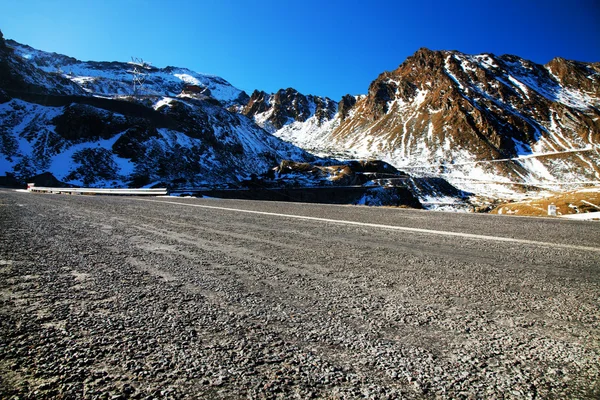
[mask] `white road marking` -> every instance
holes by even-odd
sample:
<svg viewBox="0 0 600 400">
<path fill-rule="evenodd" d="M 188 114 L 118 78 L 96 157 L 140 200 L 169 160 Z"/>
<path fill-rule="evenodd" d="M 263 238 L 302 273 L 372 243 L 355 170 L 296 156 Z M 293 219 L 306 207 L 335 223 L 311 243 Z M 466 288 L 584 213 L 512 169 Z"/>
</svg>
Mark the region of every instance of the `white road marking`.
<svg viewBox="0 0 600 400">
<path fill-rule="evenodd" d="M 224 207 L 196 204 L 182 203 L 170 201 L 163 201 L 137 198 L 134 200 L 141 201 L 170 204 L 184 206 L 227 211 L 279 217 L 332 223 L 346 225 L 368 227 L 391 230 L 411 232 L 434 235 L 456 237 L 489 241 L 516 243 L 555 248 L 560 248 L 564 249 L 600 252 L 600 247 L 594 247 L 573 245 L 561 243 L 542 242 L 524 239 L 520 239 L 456 232 L 407 227 L 370 223 L 342 220 L 287 214 Z"/>
</svg>

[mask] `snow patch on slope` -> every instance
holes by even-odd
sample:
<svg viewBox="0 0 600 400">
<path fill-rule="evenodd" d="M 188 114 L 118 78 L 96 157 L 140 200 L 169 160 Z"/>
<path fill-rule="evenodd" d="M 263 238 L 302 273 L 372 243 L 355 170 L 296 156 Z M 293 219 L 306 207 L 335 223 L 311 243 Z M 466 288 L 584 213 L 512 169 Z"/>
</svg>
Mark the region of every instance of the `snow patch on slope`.
<svg viewBox="0 0 600 400">
<path fill-rule="evenodd" d="M 295 121 L 283 127 L 273 134 L 281 139 L 294 144 L 302 148 L 309 149 L 317 149 L 327 145 L 328 141 L 328 137 L 339 124 L 339 119 L 336 118 L 320 123 L 315 115 L 314 115 L 304 122 Z"/>
</svg>

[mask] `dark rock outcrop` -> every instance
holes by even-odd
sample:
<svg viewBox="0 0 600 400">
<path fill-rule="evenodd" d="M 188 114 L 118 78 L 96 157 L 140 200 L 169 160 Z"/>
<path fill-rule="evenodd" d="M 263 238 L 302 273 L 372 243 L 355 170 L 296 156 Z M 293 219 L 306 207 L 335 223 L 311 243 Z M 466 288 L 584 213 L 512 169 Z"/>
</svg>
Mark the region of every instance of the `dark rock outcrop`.
<svg viewBox="0 0 600 400">
<path fill-rule="evenodd" d="M 263 123 L 269 125 L 275 130 L 281 129 L 284 126 L 295 121 L 304 122 L 315 115 L 318 125 L 334 118 L 337 111 L 337 103 L 328 98 L 309 95 L 307 96 L 300 93 L 296 89 L 289 88 L 280 90 L 274 94 L 270 95 L 262 91 L 254 91 L 248 103 L 241 112 L 245 115 L 252 118 L 261 114 L 265 115 Z"/>
<path fill-rule="evenodd" d="M 109 112 L 103 112 L 93 107 L 80 104 L 73 104 L 65 108 L 64 112 L 51 122 L 55 125 L 55 132 L 66 140 L 74 142 L 92 141 L 111 138 L 116 134 L 126 129 L 127 125 L 124 119 L 120 118 Z"/>
<path fill-rule="evenodd" d="M 329 98 L 324 98 L 313 96 L 309 96 L 308 98 L 313 101 L 316 106 L 315 115 L 317 119 L 319 125 L 320 125 L 329 120 L 333 119 L 337 111 L 337 104 Z"/>
<path fill-rule="evenodd" d="M 36 186 L 47 187 L 55 187 L 59 188 L 66 187 L 71 186 L 57 179 L 51 172 L 45 172 L 40 174 L 27 178 L 27 183 L 32 183 Z"/>
<path fill-rule="evenodd" d="M 295 90 L 296 89 L 289 88 L 287 89 L 282 89 L 275 93 L 272 100 L 273 113 L 270 120 L 275 128 L 279 129 L 291 121 L 299 121 L 304 122 L 309 118 L 311 114 L 308 101 L 306 97 Z"/>
<path fill-rule="evenodd" d="M 338 110 L 340 117 L 342 121 L 347 117 L 351 109 L 353 108 L 357 101 L 355 97 L 349 94 L 343 96 L 339 103 Z"/>
<path fill-rule="evenodd" d="M 242 113 L 248 116 L 252 116 L 266 112 L 270 108 L 269 100 L 269 96 L 266 92 L 262 91 L 255 90 L 250 97 L 245 107 L 243 108 Z"/>
</svg>

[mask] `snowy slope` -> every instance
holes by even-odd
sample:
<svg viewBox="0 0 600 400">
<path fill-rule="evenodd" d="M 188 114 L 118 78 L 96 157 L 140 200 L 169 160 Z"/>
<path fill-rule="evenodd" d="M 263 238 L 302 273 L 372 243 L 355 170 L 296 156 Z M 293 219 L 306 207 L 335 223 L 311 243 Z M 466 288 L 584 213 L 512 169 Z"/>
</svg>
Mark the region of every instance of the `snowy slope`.
<svg viewBox="0 0 600 400">
<path fill-rule="evenodd" d="M 251 174 L 262 174 L 282 159 L 302 160 L 311 159 L 303 151 L 270 135 L 243 116 L 230 113 L 221 107 L 208 104 L 190 104 L 178 99 L 162 107 L 162 113 L 169 115 L 173 106 L 179 106 L 187 119 L 196 120 L 195 129 L 187 128 L 183 125 L 179 128 L 155 127 L 143 121 L 98 108 L 74 104 L 63 107 L 49 107 L 14 99 L 0 105 L 0 119 L 2 127 L 0 131 L 0 175 L 13 172 L 20 180 L 48 170 L 60 180 L 77 185 L 122 187 L 135 182 L 142 183 L 159 182 L 172 183 L 176 186 L 193 186 L 235 183 Z M 82 135 L 76 138 L 66 129 L 75 123 Z M 209 129 L 201 128 L 202 118 Z"/>
<path fill-rule="evenodd" d="M 441 176 L 470 192 L 509 195 L 523 190 L 525 184 L 560 187 L 564 183 L 600 181 L 600 64 L 580 63 L 556 58 L 544 66 L 514 56 L 468 55 L 453 51 L 432 52 L 422 48 L 396 70 L 384 73 L 372 83 L 368 95 L 358 97 L 351 109 L 318 123 L 311 119 L 291 121 L 274 131 L 275 135 L 318 154 L 335 154 L 339 156 L 383 159 L 396 167 L 418 175 Z M 264 116 L 260 114 L 255 117 L 260 123 Z"/>
<path fill-rule="evenodd" d="M 57 74 L 72 81 L 91 94 L 105 96 L 129 95 L 133 94 L 133 71 L 135 67 L 131 62 L 100 62 L 90 61 L 84 62 L 63 55 L 41 51 L 13 41 L 7 41 L 7 45 L 14 49 L 15 54 L 45 72 Z M 203 90 L 203 94 L 210 96 L 228 106 L 234 104 L 248 96 L 244 92 L 234 87 L 225 80 L 217 76 L 198 73 L 185 68 L 168 67 L 159 69 L 148 64 L 147 68 L 137 68 L 146 74 L 141 94 L 154 95 L 175 96 L 180 95 L 186 86 L 195 86 Z"/>
<path fill-rule="evenodd" d="M 11 41 L 5 42 L 0 34 L 0 109 L 0 175 L 12 174 L 21 183 L 33 175 L 48 171 L 61 181 L 78 185 L 105 187 L 142 186 L 158 182 L 175 187 L 237 184 L 251 175 L 264 173 L 284 159 L 305 161 L 314 159 L 304 151 L 271 135 L 245 116 L 228 110 L 231 105 L 241 107 L 247 99 L 247 95 L 219 77 L 195 73 L 187 69 L 170 67 L 159 69 L 148 66 L 145 90 L 132 97 L 132 64 L 113 62 L 82 62 L 66 56 L 40 51 Z"/>
</svg>

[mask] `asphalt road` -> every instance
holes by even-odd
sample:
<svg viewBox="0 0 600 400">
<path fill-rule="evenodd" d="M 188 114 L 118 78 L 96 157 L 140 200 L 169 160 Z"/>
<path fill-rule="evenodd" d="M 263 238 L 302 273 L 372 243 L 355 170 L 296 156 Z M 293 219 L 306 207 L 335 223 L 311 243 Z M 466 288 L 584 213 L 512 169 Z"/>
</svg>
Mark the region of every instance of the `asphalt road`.
<svg viewBox="0 0 600 400">
<path fill-rule="evenodd" d="M 0 190 L 0 398 L 429 398 L 600 398 L 600 223 L 551 219 L 427 212 L 401 209 L 204 199 L 40 195 Z"/>
</svg>

